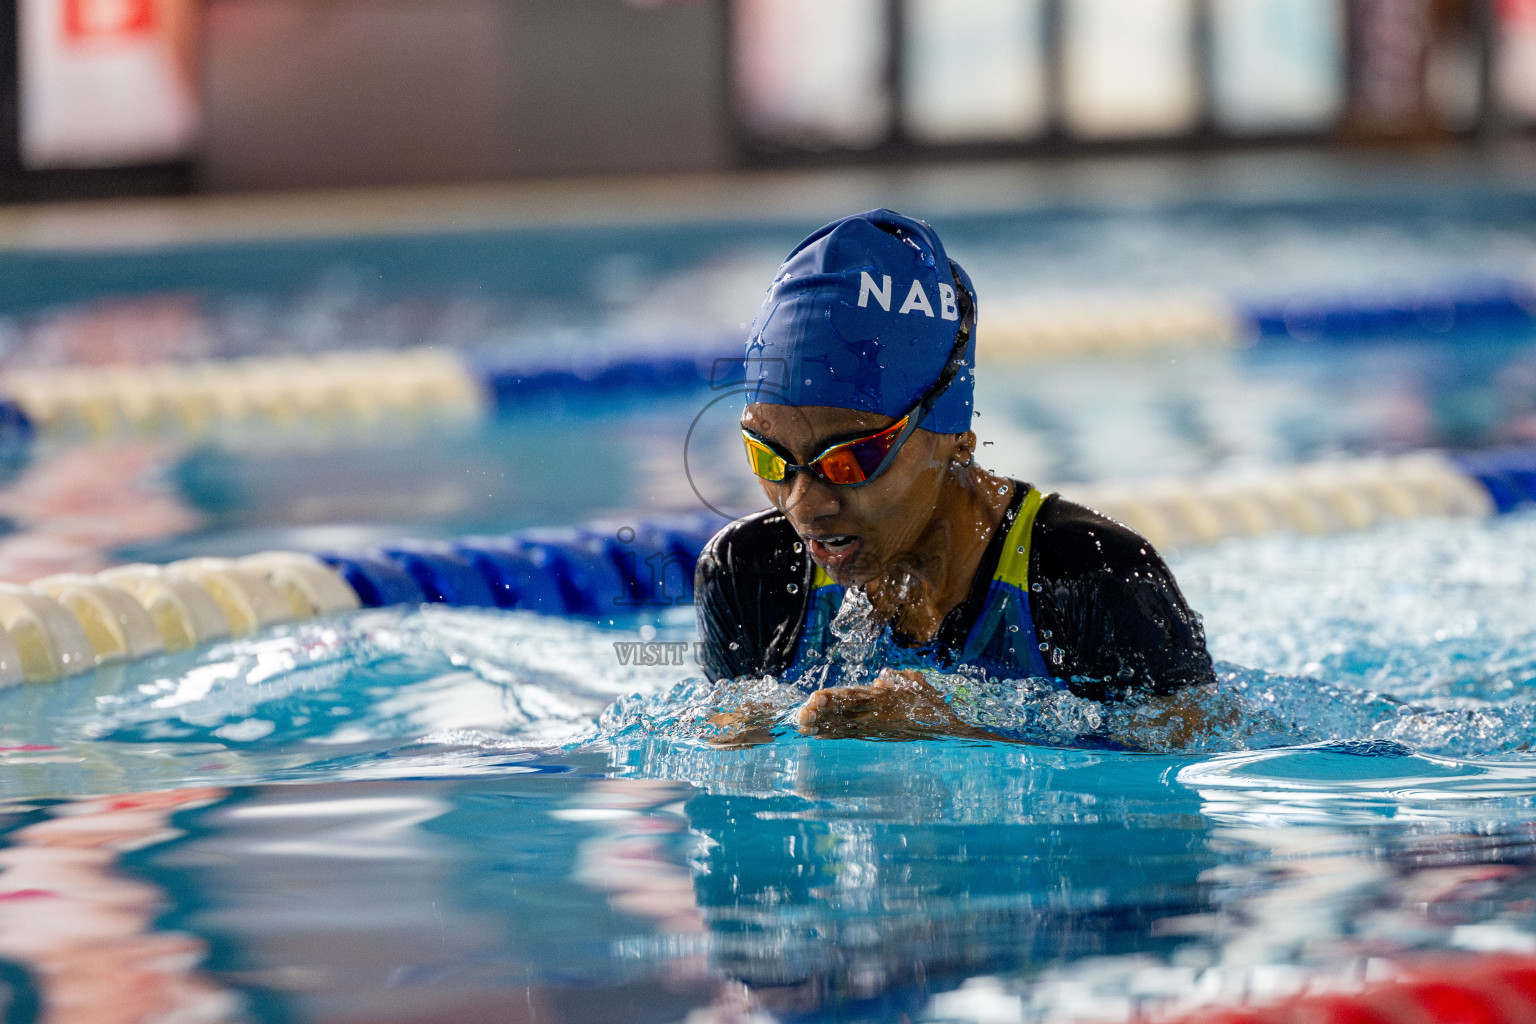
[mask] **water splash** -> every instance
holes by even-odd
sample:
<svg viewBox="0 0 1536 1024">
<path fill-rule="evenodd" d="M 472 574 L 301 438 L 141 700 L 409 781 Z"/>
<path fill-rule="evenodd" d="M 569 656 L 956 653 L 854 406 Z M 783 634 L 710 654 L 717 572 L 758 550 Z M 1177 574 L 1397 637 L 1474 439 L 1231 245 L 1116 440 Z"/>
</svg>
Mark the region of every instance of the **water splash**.
<svg viewBox="0 0 1536 1024">
<path fill-rule="evenodd" d="M 799 738 L 795 716 L 809 686 L 823 682 L 867 683 L 911 653 L 893 643 L 861 591 L 850 591 L 834 623 L 835 644 L 818 676 L 793 687 L 773 678 L 708 684 L 694 666 L 626 664 L 612 645 L 648 636 L 639 623 L 604 625 L 517 613 L 440 607 L 382 609 L 273 630 L 200 650 L 116 665 L 45 687 L 22 687 L 0 693 L 0 794 L 28 797 L 195 783 L 407 774 L 451 775 L 501 769 L 531 751 L 597 745 L 663 760 L 680 749 L 715 758 L 719 745 L 827 743 Z M 1424 757 L 1527 760 L 1536 730 L 1536 632 L 1528 613 L 1536 599 L 1536 515 L 1480 523 L 1426 522 L 1335 538 L 1266 538 L 1178 556 L 1174 564 L 1192 604 L 1205 612 L 1212 648 L 1220 659 L 1216 691 L 1150 703 L 1096 704 L 1037 680 L 997 682 L 963 672 L 927 676 L 963 721 L 1017 743 L 1046 747 L 1170 752 L 1185 758 L 1324 744 L 1398 745 Z M 695 639 L 691 608 L 678 607 L 653 622 L 655 641 L 686 646 Z"/>
<path fill-rule="evenodd" d="M 712 683 L 705 678 L 689 678 L 660 693 L 636 693 L 618 699 L 598 718 L 596 741 L 619 748 L 660 737 L 672 743 L 732 746 L 771 741 L 794 731 L 790 720 L 804 699 L 804 691 L 770 676 Z"/>
<path fill-rule="evenodd" d="M 411 759 L 420 754 L 424 774 L 472 773 L 512 752 L 536 751 L 579 742 L 596 734 L 599 713 L 621 694 L 659 691 L 678 677 L 678 668 L 623 663 L 612 645 L 636 640 L 635 622 L 624 629 L 549 617 L 429 606 L 370 610 L 316 622 L 291 625 L 203 649 L 110 666 L 54 684 L 0 691 L 0 796 L 27 797 L 103 792 L 174 785 L 346 777 L 350 774 L 412 774 Z M 676 613 L 655 623 L 661 640 L 692 640 L 691 615 Z"/>
<path fill-rule="evenodd" d="M 860 587 L 850 587 L 846 591 L 842 602 L 829 627 L 836 639 L 818 663 L 814 664 L 803 676 L 804 689 L 810 690 L 833 686 L 867 685 L 873 682 L 880 669 L 898 662 L 898 655 L 887 626 L 877 618 L 867 593 Z"/>
<path fill-rule="evenodd" d="M 1105 704 L 1077 697 L 1046 680 L 995 680 L 971 672 L 925 673 L 926 680 L 943 695 L 962 721 L 997 735 L 999 741 L 1040 746 L 1122 750 L 1197 755 L 1328 744 L 1353 753 L 1397 750 L 1452 757 L 1526 756 L 1536 733 L 1536 704 L 1492 704 L 1476 700 L 1406 701 L 1391 695 L 1332 684 L 1313 677 L 1290 676 L 1219 663 L 1216 688 L 1161 698 Z M 693 678 L 662 692 L 629 695 L 603 713 L 595 740 L 619 747 L 661 736 L 677 742 L 723 745 L 779 740 L 795 732 L 794 716 L 807 693 L 803 688 L 768 677 L 715 683 Z M 851 647 L 850 661 L 869 677 L 881 663 L 859 660 L 875 650 L 866 635 Z"/>
</svg>

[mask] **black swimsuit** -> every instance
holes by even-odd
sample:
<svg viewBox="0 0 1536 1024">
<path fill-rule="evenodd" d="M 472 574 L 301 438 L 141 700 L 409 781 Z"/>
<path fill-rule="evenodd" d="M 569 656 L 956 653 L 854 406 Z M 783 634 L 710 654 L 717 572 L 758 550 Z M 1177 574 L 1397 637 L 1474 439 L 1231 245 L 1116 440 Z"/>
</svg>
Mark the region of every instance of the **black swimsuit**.
<svg viewBox="0 0 1536 1024">
<path fill-rule="evenodd" d="M 1003 549 L 1008 530 L 1032 489 L 1016 482 L 1013 503 L 985 553 L 969 598 L 947 616 L 934 643 L 921 649 L 947 648 L 949 667 L 973 663 L 988 675 L 1002 678 L 1047 675 L 1079 696 L 1096 700 L 1121 699 L 1131 692 L 1165 694 L 1215 679 L 1199 618 L 1186 604 L 1168 568 L 1146 540 L 1124 526 L 1052 494 L 1039 501 L 1026 539 L 1027 602 L 1002 580 L 1023 578 L 1022 567 L 1009 571 Z M 705 671 L 713 679 L 770 674 L 792 680 L 804 674 L 808 660 L 824 654 L 809 633 L 817 631 L 817 604 L 842 595 L 811 562 L 786 518 L 772 509 L 732 523 L 713 538 L 698 561 L 695 589 Z M 988 616 L 998 621 L 1021 623 L 1031 648 L 1018 650 L 985 643 Z M 1005 616 L 993 605 L 1012 600 Z"/>
</svg>

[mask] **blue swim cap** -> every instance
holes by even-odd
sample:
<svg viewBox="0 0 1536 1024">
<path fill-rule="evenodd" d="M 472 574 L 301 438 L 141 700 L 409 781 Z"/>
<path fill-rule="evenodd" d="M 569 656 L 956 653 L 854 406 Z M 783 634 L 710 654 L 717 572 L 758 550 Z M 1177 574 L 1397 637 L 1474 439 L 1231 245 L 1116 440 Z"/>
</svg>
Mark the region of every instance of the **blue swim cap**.
<svg viewBox="0 0 1536 1024">
<path fill-rule="evenodd" d="M 937 381 L 955 345 L 962 315 L 959 286 L 975 309 L 974 291 L 965 272 L 948 258 L 938 237 L 927 224 L 882 208 L 838 220 L 818 230 L 797 246 L 783 263 L 758 314 L 746 347 L 747 402 L 803 406 L 831 406 L 901 417 Z M 970 429 L 974 383 L 974 328 L 965 353 L 965 365 L 919 426 L 937 433 L 961 433 Z"/>
</svg>

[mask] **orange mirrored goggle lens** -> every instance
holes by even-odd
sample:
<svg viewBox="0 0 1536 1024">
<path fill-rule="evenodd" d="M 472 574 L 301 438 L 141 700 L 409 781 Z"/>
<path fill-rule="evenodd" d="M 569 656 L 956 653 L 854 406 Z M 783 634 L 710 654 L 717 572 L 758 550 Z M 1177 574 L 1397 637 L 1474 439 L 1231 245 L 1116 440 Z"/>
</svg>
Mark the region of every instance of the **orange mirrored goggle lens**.
<svg viewBox="0 0 1536 1024">
<path fill-rule="evenodd" d="M 865 483 L 883 462 L 907 424 L 908 417 L 903 417 L 891 426 L 875 434 L 834 445 L 805 466 L 793 465 L 765 443 L 743 430 L 743 436 L 753 472 L 761 478 L 773 482 L 782 482 L 793 471 L 808 470 L 826 482 L 842 485 Z"/>
</svg>

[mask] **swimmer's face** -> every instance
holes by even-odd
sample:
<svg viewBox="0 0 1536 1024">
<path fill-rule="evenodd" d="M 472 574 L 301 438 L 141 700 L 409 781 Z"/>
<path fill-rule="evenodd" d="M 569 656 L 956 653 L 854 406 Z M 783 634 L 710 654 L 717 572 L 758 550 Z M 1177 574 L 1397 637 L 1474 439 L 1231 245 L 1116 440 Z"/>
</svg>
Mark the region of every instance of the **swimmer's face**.
<svg viewBox="0 0 1536 1024">
<path fill-rule="evenodd" d="M 939 435 L 920 428 L 913 432 L 886 472 L 872 482 L 856 488 L 831 484 L 808 472 L 796 472 L 783 482 L 759 480 L 769 501 L 785 515 L 815 561 L 841 586 L 859 585 L 881 576 L 915 545 L 934 518 L 943 490 L 947 466 L 959 442 L 959 435 Z M 750 404 L 741 420 L 744 428 L 792 456 L 795 464 L 804 465 L 835 444 L 874 433 L 895 423 L 890 416 L 832 407 Z"/>
</svg>

